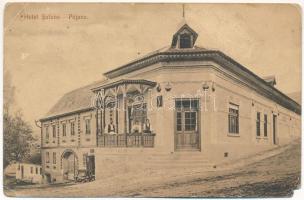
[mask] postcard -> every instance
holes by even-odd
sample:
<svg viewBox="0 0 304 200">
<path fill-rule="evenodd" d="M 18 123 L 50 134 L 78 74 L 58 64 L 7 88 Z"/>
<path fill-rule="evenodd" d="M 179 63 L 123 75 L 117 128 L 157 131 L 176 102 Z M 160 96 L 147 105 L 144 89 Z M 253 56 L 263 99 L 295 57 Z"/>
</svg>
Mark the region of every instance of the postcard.
<svg viewBox="0 0 304 200">
<path fill-rule="evenodd" d="M 230 197 L 292 197 L 295 190 L 300 188 L 301 154 L 301 6 L 293 4 L 253 4 L 121 3 L 7 3 L 4 13 L 4 144 L 4 194 L 10 197 Z"/>
</svg>

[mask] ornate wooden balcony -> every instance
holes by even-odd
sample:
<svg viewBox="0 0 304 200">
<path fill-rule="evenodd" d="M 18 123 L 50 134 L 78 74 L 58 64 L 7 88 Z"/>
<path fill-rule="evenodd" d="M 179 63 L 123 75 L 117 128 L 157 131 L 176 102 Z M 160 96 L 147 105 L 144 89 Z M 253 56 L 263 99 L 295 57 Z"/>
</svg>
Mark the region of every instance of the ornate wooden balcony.
<svg viewBox="0 0 304 200">
<path fill-rule="evenodd" d="M 98 135 L 98 147 L 139 147 L 150 148 L 154 147 L 154 140 L 155 134 L 140 134 L 136 133 L 138 134 L 129 134 L 131 135 L 125 134 L 106 134 Z"/>
</svg>

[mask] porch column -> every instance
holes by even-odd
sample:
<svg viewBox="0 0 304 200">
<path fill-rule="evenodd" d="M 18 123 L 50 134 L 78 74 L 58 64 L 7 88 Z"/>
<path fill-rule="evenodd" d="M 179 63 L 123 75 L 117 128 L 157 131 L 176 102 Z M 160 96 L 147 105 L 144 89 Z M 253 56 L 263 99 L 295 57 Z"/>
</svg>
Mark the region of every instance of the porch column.
<svg viewBox="0 0 304 200">
<path fill-rule="evenodd" d="M 123 104 L 124 120 L 124 132 L 126 135 L 128 131 L 127 128 L 127 99 L 128 101 L 127 96 L 127 85 L 124 85 L 123 92 Z"/>
<path fill-rule="evenodd" d="M 106 132 L 104 131 L 106 126 L 105 124 L 105 120 L 106 106 L 105 101 L 105 97 L 104 95 L 103 102 L 103 108 L 102 117 L 103 115 L 102 119 L 103 123 L 102 121 L 102 133 Z"/>
<path fill-rule="evenodd" d="M 103 134 L 104 130 L 103 125 L 104 127 L 103 118 L 103 108 L 101 108 L 100 111 L 100 133 Z"/>
<path fill-rule="evenodd" d="M 97 110 L 98 116 L 97 115 L 98 125 L 98 135 L 102 135 L 104 132 L 104 127 L 103 127 L 104 125 L 103 120 L 104 118 L 103 113 L 105 112 L 103 112 L 105 108 L 105 102 L 104 104 L 105 97 L 105 93 L 104 89 L 101 89 L 97 99 L 97 109 L 101 111 L 99 113 L 98 112 Z M 99 114 L 100 113 L 100 116 L 99 118 Z"/>
<path fill-rule="evenodd" d="M 144 99 L 144 88 L 142 84 L 140 84 L 140 94 Z M 142 121 L 141 124 L 141 133 L 143 133 L 143 123 L 146 123 Z M 142 107 L 142 109 L 143 109 L 143 108 Z"/>
<path fill-rule="evenodd" d="M 97 93 L 97 98 L 95 103 L 96 115 L 96 139 L 97 137 L 96 141 L 97 141 L 99 133 L 99 107 L 100 109 L 99 104 L 98 95 Z"/>
<path fill-rule="evenodd" d="M 128 144 L 127 138 L 128 140 L 127 135 L 128 135 L 127 131 L 128 133 L 127 126 L 127 86 L 126 83 L 123 87 L 123 105 L 124 121 L 124 128 L 125 140 L 125 144 L 126 148 L 128 145 L 127 142 Z"/>
<path fill-rule="evenodd" d="M 119 120 L 118 115 L 118 102 L 119 104 L 118 95 L 118 88 L 116 88 L 115 92 L 116 90 L 116 95 L 115 93 L 116 97 L 116 101 L 115 112 L 115 117 L 116 121 L 115 119 L 116 123 L 116 134 L 120 133 L 118 131 L 118 124 L 119 126 L 118 118 Z"/>
<path fill-rule="evenodd" d="M 96 144 L 98 147 L 98 141 L 99 129 L 99 125 L 98 114 L 99 116 L 98 109 L 98 105 L 96 108 Z"/>
<path fill-rule="evenodd" d="M 105 124 L 105 92 L 106 91 L 102 90 L 102 97 L 100 101 L 100 105 L 101 103 L 100 108 L 101 108 L 100 111 L 100 128 L 101 130 L 100 129 L 101 136 L 104 132 Z"/>
</svg>

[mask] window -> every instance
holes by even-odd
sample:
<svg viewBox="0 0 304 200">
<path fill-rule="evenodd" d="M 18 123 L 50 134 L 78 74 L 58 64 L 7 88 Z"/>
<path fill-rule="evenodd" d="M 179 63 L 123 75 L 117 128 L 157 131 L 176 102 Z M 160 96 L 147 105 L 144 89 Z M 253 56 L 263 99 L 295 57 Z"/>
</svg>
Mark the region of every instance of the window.
<svg viewBox="0 0 304 200">
<path fill-rule="evenodd" d="M 90 119 L 86 119 L 85 122 L 85 132 L 86 134 L 90 134 L 91 132 L 91 130 Z"/>
<path fill-rule="evenodd" d="M 182 132 L 193 131 L 191 132 L 197 131 L 197 122 L 199 106 L 199 102 L 198 99 L 188 99 L 184 98 L 186 99 L 178 99 L 175 101 L 176 115 L 176 131 L 182 133 Z"/>
<path fill-rule="evenodd" d="M 30 167 L 30 171 L 32 175 L 33 173 L 33 167 Z"/>
<path fill-rule="evenodd" d="M 191 48 L 191 36 L 188 34 L 184 34 L 180 35 L 180 48 Z"/>
<path fill-rule="evenodd" d="M 50 160 L 49 153 L 49 152 L 46 152 L 46 163 L 49 163 L 49 158 Z"/>
<path fill-rule="evenodd" d="M 70 128 L 70 133 L 73 137 L 75 134 L 75 122 L 71 122 L 70 125 L 71 130 Z"/>
<path fill-rule="evenodd" d="M 197 117 L 196 116 L 196 112 L 185 112 L 185 131 L 194 131 L 196 130 L 196 126 L 197 122 L 196 121 Z"/>
<path fill-rule="evenodd" d="M 181 112 L 177 112 L 177 117 L 176 115 L 177 119 L 177 131 L 182 131 L 182 113 Z"/>
<path fill-rule="evenodd" d="M 41 176 L 42 172 L 42 168 L 39 168 L 40 174 Z"/>
<path fill-rule="evenodd" d="M 53 152 L 53 164 L 56 164 L 56 152 Z"/>
<path fill-rule="evenodd" d="M 47 125 L 45 129 L 46 133 L 46 139 L 49 139 L 49 129 Z"/>
<path fill-rule="evenodd" d="M 177 99 L 175 105 L 176 109 L 181 110 L 193 109 L 197 110 L 199 106 L 198 103 L 199 103 L 197 99 Z"/>
<path fill-rule="evenodd" d="M 264 114 L 264 137 L 267 137 L 267 116 L 268 115 Z"/>
<path fill-rule="evenodd" d="M 56 125 L 53 125 L 52 128 L 53 137 L 55 138 L 56 136 Z"/>
<path fill-rule="evenodd" d="M 256 125 L 256 135 L 259 136 L 260 136 L 260 112 L 257 112 Z"/>
<path fill-rule="evenodd" d="M 240 133 L 239 132 L 239 106 L 231 103 L 229 104 L 229 108 L 228 121 L 229 133 L 236 134 Z"/>
<path fill-rule="evenodd" d="M 157 96 L 157 107 L 162 107 L 163 105 L 163 97 L 161 96 Z"/>
<path fill-rule="evenodd" d="M 64 124 L 66 123 L 62 124 L 62 132 L 63 136 L 66 136 L 66 124 Z"/>
<path fill-rule="evenodd" d="M 34 168 L 36 169 L 35 172 L 36 170 L 36 174 L 38 174 L 38 167 Z"/>
</svg>

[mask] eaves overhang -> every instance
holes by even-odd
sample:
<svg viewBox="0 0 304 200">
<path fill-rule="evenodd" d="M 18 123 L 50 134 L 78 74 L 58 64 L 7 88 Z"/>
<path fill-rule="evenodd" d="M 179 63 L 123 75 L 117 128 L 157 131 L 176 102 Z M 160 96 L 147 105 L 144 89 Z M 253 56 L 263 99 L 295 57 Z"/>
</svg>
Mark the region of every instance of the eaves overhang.
<svg viewBox="0 0 304 200">
<path fill-rule="evenodd" d="M 136 84 L 145 85 L 153 87 L 156 86 L 157 83 L 155 82 L 143 79 L 123 79 L 110 83 L 102 85 L 99 86 L 91 89 L 94 92 L 102 89 L 106 89 L 110 88 L 117 87 L 124 84 Z"/>
<path fill-rule="evenodd" d="M 65 117 L 72 115 L 74 115 L 85 112 L 91 111 L 95 109 L 94 107 L 86 107 L 88 108 L 84 108 L 68 112 L 55 114 L 50 116 L 45 117 L 40 119 L 39 121 L 43 123 L 44 122 L 52 120 L 55 120 L 60 118 Z"/>
<path fill-rule="evenodd" d="M 164 62 L 187 61 L 212 61 L 218 64 L 231 72 L 235 74 L 247 82 L 251 86 L 255 88 L 258 93 L 272 100 L 282 106 L 298 114 L 301 114 L 301 106 L 296 102 L 284 94 L 274 87 L 270 86 L 267 82 L 231 58 L 220 51 L 210 50 L 206 50 L 202 51 L 175 51 L 159 52 L 127 64 L 103 74 L 108 78 L 114 78 L 143 68 L 157 63 Z"/>
</svg>

